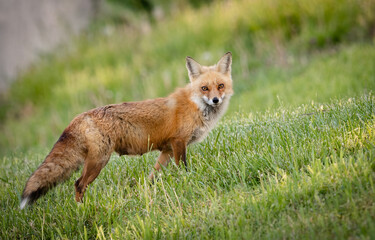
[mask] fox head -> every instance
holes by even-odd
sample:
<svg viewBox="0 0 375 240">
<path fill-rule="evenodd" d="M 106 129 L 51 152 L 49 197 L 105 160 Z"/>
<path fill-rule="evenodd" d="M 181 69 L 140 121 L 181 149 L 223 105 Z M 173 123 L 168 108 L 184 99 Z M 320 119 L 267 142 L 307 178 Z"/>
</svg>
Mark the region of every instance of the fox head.
<svg viewBox="0 0 375 240">
<path fill-rule="evenodd" d="M 191 83 L 192 92 L 193 92 L 192 100 L 201 108 L 203 108 L 208 105 L 212 107 L 216 107 L 220 106 L 224 102 L 228 102 L 228 101 L 233 93 L 232 85 L 231 70 L 232 56 L 231 52 L 228 52 L 220 59 L 216 65 L 212 66 L 202 66 L 197 62 L 190 57 L 186 57 L 186 65 Z"/>
</svg>

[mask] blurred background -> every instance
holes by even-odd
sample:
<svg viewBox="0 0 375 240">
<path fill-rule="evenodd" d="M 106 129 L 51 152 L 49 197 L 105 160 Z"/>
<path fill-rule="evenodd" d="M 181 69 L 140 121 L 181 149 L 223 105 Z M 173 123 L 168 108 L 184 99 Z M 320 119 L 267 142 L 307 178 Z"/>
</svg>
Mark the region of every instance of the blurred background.
<svg viewBox="0 0 375 240">
<path fill-rule="evenodd" d="M 5 155 L 20 151 L 29 151 L 33 149 L 49 149 L 75 115 L 92 108 L 108 104 L 166 96 L 177 87 L 181 87 L 188 83 L 185 61 L 185 56 L 191 56 L 203 65 L 212 65 L 227 51 L 233 52 L 233 75 L 235 92 L 227 117 L 238 113 L 253 114 L 276 110 L 280 106 L 293 108 L 305 104 L 314 104 L 338 98 L 350 98 L 369 93 L 375 89 L 375 0 L 212 0 L 208 1 L 190 0 L 82 0 L 52 1 L 0 0 L 0 154 Z"/>
</svg>

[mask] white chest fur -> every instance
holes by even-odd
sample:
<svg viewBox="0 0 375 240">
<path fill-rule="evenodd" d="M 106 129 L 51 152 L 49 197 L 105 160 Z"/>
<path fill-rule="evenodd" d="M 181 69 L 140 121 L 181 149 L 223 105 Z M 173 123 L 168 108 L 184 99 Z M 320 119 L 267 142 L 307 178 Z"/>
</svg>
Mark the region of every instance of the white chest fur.
<svg viewBox="0 0 375 240">
<path fill-rule="evenodd" d="M 201 112 L 202 126 L 197 127 L 193 132 L 191 139 L 188 144 L 199 142 L 203 140 L 215 126 L 218 121 L 225 112 L 227 109 L 229 102 L 229 97 L 228 97 L 218 106 L 211 106 L 205 103 L 200 99 L 194 98 L 192 98 L 193 102 L 196 103 Z"/>
</svg>

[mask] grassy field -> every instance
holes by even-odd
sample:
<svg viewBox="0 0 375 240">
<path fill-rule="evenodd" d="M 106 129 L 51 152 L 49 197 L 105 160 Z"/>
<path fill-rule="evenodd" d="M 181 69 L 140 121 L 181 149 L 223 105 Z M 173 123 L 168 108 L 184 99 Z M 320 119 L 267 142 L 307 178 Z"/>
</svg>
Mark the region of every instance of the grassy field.
<svg viewBox="0 0 375 240">
<path fill-rule="evenodd" d="M 0 219 L 0 239 L 82 239 L 163 239 L 167 238 L 176 239 L 242 239 L 375 239 L 375 96 L 375 43 L 373 28 L 375 24 L 375 0 L 344 0 L 338 8 L 335 0 L 297 1 L 255 0 L 251 1 L 216 1 L 199 7 L 191 7 L 189 1 L 179 1 L 173 6 L 174 14 L 167 14 L 161 19 L 154 19 L 132 9 L 116 5 L 120 1 L 112 1 L 110 9 L 85 33 L 68 46 L 63 47 L 53 54 L 46 56 L 20 77 L 7 94 L 1 96 L 0 107 L 0 204 L 3 213 Z M 101 105 L 165 96 L 176 87 L 185 85 L 188 81 L 184 59 L 188 54 L 203 64 L 211 64 L 228 50 L 233 52 L 233 75 L 235 91 L 228 113 L 205 141 L 188 148 L 188 172 L 172 164 L 163 170 L 157 182 L 152 185 L 146 180 L 157 156 L 156 152 L 137 157 L 120 157 L 114 154 L 107 166 L 89 188 L 82 204 L 77 204 L 73 198 L 75 181 L 80 175 L 79 171 L 68 181 L 58 186 L 30 208 L 19 211 L 19 197 L 27 179 L 42 161 L 69 122 L 76 114 Z M 163 9 L 169 9 L 168 0 L 164 2 Z"/>
<path fill-rule="evenodd" d="M 156 157 L 154 153 L 136 158 L 114 156 L 96 181 L 90 187 L 82 204 L 78 204 L 73 200 L 74 180 L 79 177 L 79 173 L 40 200 L 36 205 L 23 211 L 18 211 L 19 197 L 26 178 L 41 163 L 46 151 L 4 157 L 1 161 L 2 171 L 1 207 L 3 211 L 1 228 L 2 238 L 86 238 L 119 238 L 123 239 L 134 238 L 158 239 L 171 238 L 260 238 L 303 238 L 372 238 L 375 234 L 375 188 L 374 184 L 375 124 L 374 112 L 375 97 L 370 94 L 357 98 L 352 98 L 321 105 L 304 105 L 294 109 L 280 108 L 274 111 L 255 116 L 236 115 L 223 121 L 204 142 L 188 149 L 188 172 L 173 165 L 165 169 L 156 183 L 152 186 L 146 180 Z"/>
</svg>

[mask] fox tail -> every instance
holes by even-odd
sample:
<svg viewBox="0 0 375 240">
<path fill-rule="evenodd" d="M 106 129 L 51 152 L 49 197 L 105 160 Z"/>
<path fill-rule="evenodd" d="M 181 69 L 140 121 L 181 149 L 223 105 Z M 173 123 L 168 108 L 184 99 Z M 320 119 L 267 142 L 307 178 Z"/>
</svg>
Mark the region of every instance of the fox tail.
<svg viewBox="0 0 375 240">
<path fill-rule="evenodd" d="M 85 153 L 76 141 L 75 137 L 65 131 L 64 132 L 54 146 L 44 161 L 28 180 L 22 194 L 21 199 L 20 208 L 23 209 L 27 205 L 29 205 L 45 194 L 52 188 L 61 182 L 68 179 L 74 171 L 75 171 L 84 163 Z"/>
</svg>

